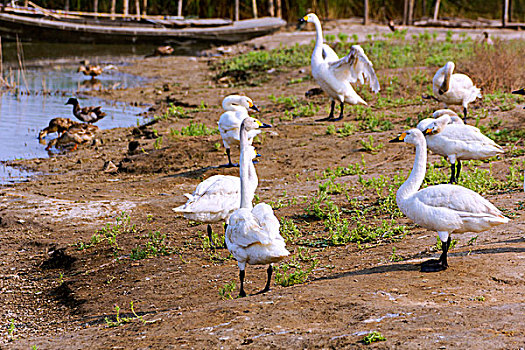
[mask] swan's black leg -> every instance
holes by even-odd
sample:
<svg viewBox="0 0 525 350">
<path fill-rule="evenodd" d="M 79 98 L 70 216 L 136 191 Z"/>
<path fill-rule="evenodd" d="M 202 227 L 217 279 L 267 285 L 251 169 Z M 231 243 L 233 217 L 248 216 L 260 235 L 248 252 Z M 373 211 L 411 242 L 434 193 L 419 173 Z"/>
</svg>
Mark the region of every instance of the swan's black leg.
<svg viewBox="0 0 525 350">
<path fill-rule="evenodd" d="M 230 148 L 226 148 L 226 153 L 228 157 L 228 164 L 220 165 L 220 167 L 236 167 L 240 165 L 232 163 L 231 158 L 231 153 Z"/>
<path fill-rule="evenodd" d="M 467 124 L 467 109 L 465 106 L 463 111 L 464 115 L 464 119 L 463 117 L 464 123 L 465 124 Z"/>
<path fill-rule="evenodd" d="M 240 280 L 240 288 L 239 297 L 246 297 L 246 294 L 244 290 L 244 286 L 245 270 L 240 270 L 239 276 Z"/>
<path fill-rule="evenodd" d="M 271 279 L 273 271 L 273 268 L 271 264 L 269 264 L 267 271 L 267 281 L 264 289 L 257 293 L 256 293 L 257 295 L 260 294 L 268 292 L 270 289 Z"/>
<path fill-rule="evenodd" d="M 331 104 L 331 108 L 330 113 L 328 117 L 316 120 L 317 121 L 332 121 L 334 118 L 335 100 L 332 100 Z"/>
<path fill-rule="evenodd" d="M 451 167 L 450 169 L 451 175 L 450 180 L 450 184 L 455 184 L 457 181 L 455 176 L 456 170 L 456 165 L 455 163 L 451 163 Z"/>
<path fill-rule="evenodd" d="M 447 256 L 448 252 L 451 242 L 451 237 L 450 235 L 447 241 L 448 242 L 442 242 L 442 254 L 439 259 L 439 261 L 441 264 L 443 268 L 443 270 L 447 268 L 448 266 Z"/>
<path fill-rule="evenodd" d="M 456 173 L 455 178 L 456 176 L 456 182 L 459 181 L 459 177 L 461 169 L 461 163 L 459 159 L 455 162 L 457 162 L 456 169 Z"/>
<path fill-rule="evenodd" d="M 344 104 L 342 101 L 340 104 L 340 113 L 339 117 L 331 120 L 332 121 L 338 121 L 343 119 L 344 109 Z"/>
<path fill-rule="evenodd" d="M 213 241 L 212 234 L 212 229 L 210 224 L 208 224 L 207 227 L 207 233 L 209 240 L 210 247 L 216 248 L 215 247 L 215 245 Z"/>
<path fill-rule="evenodd" d="M 228 224 L 226 223 L 224 223 L 224 231 L 225 233 L 224 238 L 224 242 L 222 247 L 219 248 L 225 248 L 225 249 L 227 248 L 226 239 L 226 231 L 228 227 Z"/>
<path fill-rule="evenodd" d="M 442 242 L 442 253 L 439 259 L 431 259 L 426 261 L 421 264 L 421 272 L 437 272 L 442 271 L 447 269 L 448 265 L 447 258 L 448 250 L 450 246 L 451 242 L 451 238 L 450 235 L 446 242 Z"/>
</svg>

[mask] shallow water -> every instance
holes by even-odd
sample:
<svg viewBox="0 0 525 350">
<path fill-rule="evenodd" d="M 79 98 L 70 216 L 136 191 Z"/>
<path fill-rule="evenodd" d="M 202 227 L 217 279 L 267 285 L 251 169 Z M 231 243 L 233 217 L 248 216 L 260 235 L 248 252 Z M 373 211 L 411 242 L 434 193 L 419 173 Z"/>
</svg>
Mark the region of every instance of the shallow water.
<svg viewBox="0 0 525 350">
<path fill-rule="evenodd" d="M 123 88 L 137 86 L 145 81 L 142 78 L 122 73 L 117 70 L 111 70 L 100 75 L 94 84 L 89 77 L 85 77 L 71 66 L 56 66 L 48 68 L 35 68 L 26 70 L 22 75 L 19 70 L 7 72 L 4 76 L 8 82 L 17 84 L 19 90 L 0 91 L 0 161 L 12 160 L 22 158 L 33 158 L 48 157 L 49 153 L 45 149 L 45 145 L 39 143 L 38 132 L 48 125 L 49 120 L 56 117 L 66 117 L 76 120 L 72 113 L 72 106 L 64 104 L 70 96 L 76 96 L 79 100 L 81 106 L 96 106 L 100 105 L 107 116 L 95 124 L 102 129 L 131 126 L 142 120 L 138 115 L 145 109 L 133 107 L 123 103 L 115 103 L 106 101 L 93 97 L 82 97 L 82 91 L 93 89 Z M 0 183 L 14 182 L 22 180 L 30 174 L 24 171 L 4 166 L 0 166 Z M 47 142 L 56 137 L 56 133 L 46 136 Z"/>
</svg>

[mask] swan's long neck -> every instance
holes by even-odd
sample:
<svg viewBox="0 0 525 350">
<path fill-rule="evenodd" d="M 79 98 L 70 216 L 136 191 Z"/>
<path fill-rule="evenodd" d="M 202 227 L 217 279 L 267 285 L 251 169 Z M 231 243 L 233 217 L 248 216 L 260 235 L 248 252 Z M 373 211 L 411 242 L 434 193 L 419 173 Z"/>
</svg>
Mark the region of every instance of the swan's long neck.
<svg viewBox="0 0 525 350">
<path fill-rule="evenodd" d="M 316 31 L 316 42 L 312 55 L 312 60 L 321 60 L 323 59 L 322 48 L 324 42 L 321 24 L 318 18 L 315 18 L 313 23 L 314 23 Z"/>
<path fill-rule="evenodd" d="M 245 107 L 238 104 L 239 102 L 237 97 L 235 96 L 229 96 L 231 97 L 227 97 L 223 100 L 222 105 L 223 109 L 227 111 L 245 111 L 246 109 Z"/>
<path fill-rule="evenodd" d="M 401 199 L 405 198 L 418 191 L 425 177 L 426 170 L 427 154 L 426 139 L 422 137 L 418 138 L 418 142 L 415 146 L 416 150 L 414 165 L 409 177 L 405 182 L 399 189 L 397 193 L 397 198 Z"/>
<path fill-rule="evenodd" d="M 252 202 L 258 182 L 258 179 L 252 159 L 249 153 L 251 152 L 248 137 L 248 131 L 244 128 L 244 124 L 242 124 L 240 132 L 240 165 L 241 201 L 240 208 L 245 208 L 252 209 L 253 207 Z"/>
<path fill-rule="evenodd" d="M 450 87 L 450 80 L 452 73 L 453 69 L 451 69 L 447 66 L 445 69 L 444 75 L 444 79 L 442 85 L 441 84 L 441 89 L 445 92 L 449 91 Z"/>
</svg>

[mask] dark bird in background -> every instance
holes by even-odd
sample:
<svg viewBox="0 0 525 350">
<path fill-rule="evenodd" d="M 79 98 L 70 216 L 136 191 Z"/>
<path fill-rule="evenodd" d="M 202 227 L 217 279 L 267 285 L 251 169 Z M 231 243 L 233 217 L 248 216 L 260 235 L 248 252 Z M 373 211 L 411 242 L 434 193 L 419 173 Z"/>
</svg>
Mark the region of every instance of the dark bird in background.
<svg viewBox="0 0 525 350">
<path fill-rule="evenodd" d="M 106 113 L 101 111 L 101 106 L 91 107 L 93 106 L 81 108 L 77 99 L 72 97 L 66 103 L 67 106 L 69 104 L 73 105 L 73 113 L 76 118 L 83 122 L 94 123 L 106 116 Z"/>
</svg>

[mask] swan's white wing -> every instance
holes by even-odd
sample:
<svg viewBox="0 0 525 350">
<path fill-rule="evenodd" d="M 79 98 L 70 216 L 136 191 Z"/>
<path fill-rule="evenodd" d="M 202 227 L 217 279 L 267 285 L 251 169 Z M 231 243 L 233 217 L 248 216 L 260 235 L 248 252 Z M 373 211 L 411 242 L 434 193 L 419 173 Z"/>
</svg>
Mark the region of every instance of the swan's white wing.
<svg viewBox="0 0 525 350">
<path fill-rule="evenodd" d="M 466 125 L 448 125 L 438 134 L 427 137 L 427 143 L 429 148 L 435 153 L 445 156 L 451 156 L 454 158 L 466 160 L 469 159 L 486 159 L 504 153 L 503 148 L 498 145 L 492 140 L 480 133 L 477 128 Z"/>
<path fill-rule="evenodd" d="M 366 55 L 363 50 L 359 45 L 353 45 L 348 55 L 336 61 L 329 62 L 329 68 L 336 77 L 340 80 L 345 80 L 354 83 L 358 81 L 363 84 L 367 81 L 372 91 L 377 93 L 380 89 L 379 83 L 371 62 Z"/>
<path fill-rule="evenodd" d="M 181 212 L 188 219 L 205 222 L 216 222 L 222 220 L 227 219 L 231 213 L 239 207 L 240 203 L 240 179 L 232 176 L 215 175 L 207 179 L 199 184 L 193 194 L 185 194 L 188 200 L 185 204 L 173 209 L 176 212 Z"/>
<path fill-rule="evenodd" d="M 323 57 L 326 63 L 327 62 L 333 62 L 339 60 L 339 58 L 338 56 L 332 48 L 326 44 L 323 44 L 322 48 L 323 52 Z"/>
<path fill-rule="evenodd" d="M 274 214 L 273 209 L 268 204 L 264 203 L 259 203 L 253 208 L 252 213 L 257 219 L 266 234 L 272 241 L 274 243 L 281 240 L 284 244 L 284 240 L 279 231 L 280 225 L 279 221 Z"/>
<path fill-rule="evenodd" d="M 461 215 L 470 214 L 468 215 L 490 216 L 503 217 L 502 213 L 490 202 L 475 192 L 462 186 L 446 184 L 426 187 L 417 192 L 417 196 L 418 200 L 427 206 L 438 208 L 446 208 L 454 211 Z"/>
<path fill-rule="evenodd" d="M 229 242 L 227 247 L 234 246 L 245 248 L 255 244 L 261 244 L 266 245 L 271 243 L 270 237 L 266 235 L 257 218 L 253 215 L 251 210 L 246 208 L 240 208 L 231 215 L 229 224 L 227 230 L 226 235 Z"/>
</svg>

